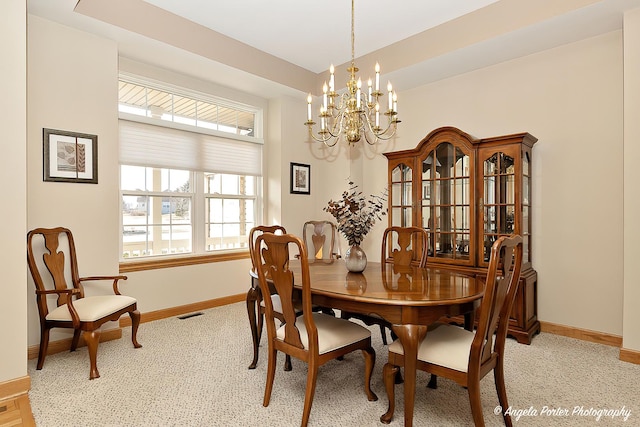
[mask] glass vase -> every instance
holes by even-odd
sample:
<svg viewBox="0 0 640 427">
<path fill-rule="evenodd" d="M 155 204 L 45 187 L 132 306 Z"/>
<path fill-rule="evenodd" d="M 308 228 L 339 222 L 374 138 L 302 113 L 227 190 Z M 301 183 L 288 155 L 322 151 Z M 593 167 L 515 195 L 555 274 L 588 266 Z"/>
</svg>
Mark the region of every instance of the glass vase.
<svg viewBox="0 0 640 427">
<path fill-rule="evenodd" d="M 346 252 L 344 257 L 346 266 L 349 272 L 358 273 L 362 272 L 366 268 L 367 262 L 367 258 L 365 252 L 361 249 L 359 245 L 351 245 Z"/>
</svg>

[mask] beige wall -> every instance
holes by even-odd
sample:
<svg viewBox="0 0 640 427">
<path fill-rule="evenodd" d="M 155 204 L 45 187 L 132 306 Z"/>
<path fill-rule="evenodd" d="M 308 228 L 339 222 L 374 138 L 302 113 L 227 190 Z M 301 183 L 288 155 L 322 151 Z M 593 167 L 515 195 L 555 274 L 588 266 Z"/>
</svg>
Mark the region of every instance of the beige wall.
<svg viewBox="0 0 640 427">
<path fill-rule="evenodd" d="M 3 95 L 0 99 L 1 122 L 4 135 L 0 142 L 4 164 L 0 169 L 0 180 L 3 184 L 3 208 L 0 213 L 0 232 L 4 248 L 2 256 L 2 296 L 0 300 L 0 324 L 3 324 L 0 355 L 0 383 L 27 375 L 26 346 L 27 342 L 26 305 L 26 295 L 25 291 L 27 276 L 25 259 L 26 249 L 26 141 L 27 137 L 26 120 L 26 2 L 22 0 L 10 0 L 3 3 L 0 21 L 0 91 Z"/>
<path fill-rule="evenodd" d="M 338 197 L 346 186 L 346 178 L 352 176 L 367 193 L 377 193 L 386 186 L 386 160 L 380 151 L 413 148 L 430 130 L 450 124 L 481 138 L 526 131 L 540 139 L 534 150 L 534 199 L 533 262 L 539 274 L 539 318 L 544 321 L 619 335 L 623 333 L 623 156 L 623 33 L 614 32 L 462 75 L 400 94 L 401 129 L 396 139 L 379 147 L 362 146 L 350 151 L 343 146 L 330 150 L 306 141 L 304 97 L 258 100 L 246 94 L 228 93 L 262 103 L 266 113 L 265 187 L 269 198 L 264 222 L 281 223 L 293 232 L 299 232 L 305 219 L 330 217 L 322 211 L 328 199 Z M 81 274 L 112 274 L 118 269 L 118 230 L 117 93 L 118 52 L 114 43 L 30 15 L 29 19 L 28 200 L 28 227 L 63 224 L 74 229 L 81 257 Z M 122 290 L 138 298 L 142 312 L 246 292 L 249 259 L 215 264 L 133 273 Z M 42 126 L 99 134 L 99 185 L 42 183 Z M 289 195 L 289 162 L 311 163 L 311 196 Z M 363 245 L 371 259 L 376 259 L 384 222 L 377 225 Z M 39 335 L 34 301 L 29 291 L 29 344 L 37 343 Z M 201 89 L 221 89 L 175 75 L 181 84 L 203 85 Z M 122 66 L 140 70 L 145 67 L 122 60 Z M 637 346 L 631 334 L 628 342 L 625 328 L 625 345 Z M 634 291 L 627 279 L 627 291 Z"/>
<path fill-rule="evenodd" d="M 433 129 L 442 126 L 454 126 L 480 138 L 527 131 L 539 139 L 533 150 L 534 173 L 533 204 L 533 265 L 538 273 L 538 317 L 544 321 L 618 335 L 622 334 L 623 265 L 622 230 L 623 189 L 622 160 L 623 139 L 622 130 L 622 33 L 617 31 L 451 78 L 411 91 L 401 93 L 403 122 L 402 137 L 396 148 L 410 148 Z"/>
<path fill-rule="evenodd" d="M 638 118 L 640 114 L 640 8 L 626 14 L 624 20 L 624 84 L 625 88 L 624 109 L 624 258 L 624 265 L 623 348 L 640 351 L 640 311 L 637 306 L 640 299 L 640 249 L 638 245 L 640 238 L 640 186 L 640 169 L 638 165 L 640 161 L 640 122 Z"/>
</svg>

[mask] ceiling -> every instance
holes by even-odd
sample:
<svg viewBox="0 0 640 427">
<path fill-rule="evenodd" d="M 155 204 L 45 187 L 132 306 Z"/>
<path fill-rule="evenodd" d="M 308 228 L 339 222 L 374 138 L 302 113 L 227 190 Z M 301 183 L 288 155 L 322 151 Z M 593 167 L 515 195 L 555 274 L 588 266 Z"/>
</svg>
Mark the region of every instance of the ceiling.
<svg viewBox="0 0 640 427">
<path fill-rule="evenodd" d="M 351 59 L 351 0 L 302 1 L 298 0 L 274 0 L 266 1 L 246 0 L 222 1 L 198 0 L 144 0 L 149 3 L 159 7 L 311 71 L 319 73 L 327 69 L 331 63 L 338 64 L 345 63 Z M 354 7 L 355 47 L 357 56 L 369 53 L 493 3 L 498 0 L 402 0 L 402 8 L 389 8 L 390 2 L 386 0 L 355 0 Z"/>
<path fill-rule="evenodd" d="M 337 70 L 345 70 L 351 57 L 351 2 L 347 0 L 324 0 L 320 2 L 293 0 L 236 0 L 223 2 L 207 0 L 27 0 L 28 13 L 116 41 L 120 56 L 217 83 L 268 98 L 286 94 L 294 96 L 319 89 L 330 64 L 336 65 Z M 393 79 L 396 90 L 402 91 L 438 80 L 621 28 L 624 10 L 640 7 L 640 0 L 405 0 L 398 2 L 375 0 L 355 0 L 355 62 L 366 80 L 377 61 L 381 64 L 384 81 Z M 336 71 L 337 82 L 344 81 Z"/>
</svg>

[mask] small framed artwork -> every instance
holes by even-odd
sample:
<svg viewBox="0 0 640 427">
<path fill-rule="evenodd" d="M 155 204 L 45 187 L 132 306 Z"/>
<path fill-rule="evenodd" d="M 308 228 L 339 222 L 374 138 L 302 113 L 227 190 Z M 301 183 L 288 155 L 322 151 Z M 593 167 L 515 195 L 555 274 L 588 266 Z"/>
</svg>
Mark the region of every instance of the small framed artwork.
<svg viewBox="0 0 640 427">
<path fill-rule="evenodd" d="M 57 182 L 89 183 L 98 184 L 97 136 L 87 134 L 43 128 L 43 180 Z"/>
<path fill-rule="evenodd" d="M 290 165 L 290 193 L 295 194 L 310 194 L 310 165 L 306 164 L 295 163 L 291 162 Z"/>
</svg>

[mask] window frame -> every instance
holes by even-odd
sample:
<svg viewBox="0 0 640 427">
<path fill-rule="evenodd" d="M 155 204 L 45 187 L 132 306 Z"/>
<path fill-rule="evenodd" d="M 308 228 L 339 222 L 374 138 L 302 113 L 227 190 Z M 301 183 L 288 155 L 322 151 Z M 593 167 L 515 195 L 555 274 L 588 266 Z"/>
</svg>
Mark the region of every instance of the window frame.
<svg viewBox="0 0 640 427">
<path fill-rule="evenodd" d="M 225 261 L 249 258 L 248 247 L 230 248 L 214 250 L 206 250 L 206 244 L 208 223 L 206 219 L 206 204 L 209 198 L 234 199 L 253 199 L 254 208 L 252 224 L 261 222 L 263 211 L 264 180 L 262 176 L 233 174 L 228 172 L 190 170 L 192 183 L 191 192 L 182 194 L 171 192 L 167 196 L 191 197 L 192 250 L 188 253 L 179 253 L 161 254 L 149 256 L 124 258 L 123 249 L 123 197 L 129 195 L 165 195 L 161 193 L 150 191 L 123 190 L 120 166 L 128 164 L 119 159 L 119 205 L 120 209 L 119 222 L 119 256 L 120 272 L 128 272 Z M 237 108 L 241 111 L 252 111 L 254 115 L 254 136 L 247 136 L 208 129 L 145 116 L 139 116 L 119 111 L 119 119 L 157 125 L 163 127 L 222 137 L 228 139 L 257 143 L 263 145 L 262 134 L 263 112 L 261 108 L 227 100 L 150 80 L 121 73 L 118 79 L 136 84 L 170 92 L 179 96 L 189 96 L 199 101 L 216 102 L 228 108 Z M 255 179 L 254 195 L 250 196 L 243 195 L 211 194 L 205 192 L 205 177 L 207 173 L 220 173 L 228 175 L 244 176 Z M 146 165 L 129 165 L 153 168 L 159 168 L 150 164 Z M 158 169 L 176 169 L 168 166 Z"/>
</svg>

